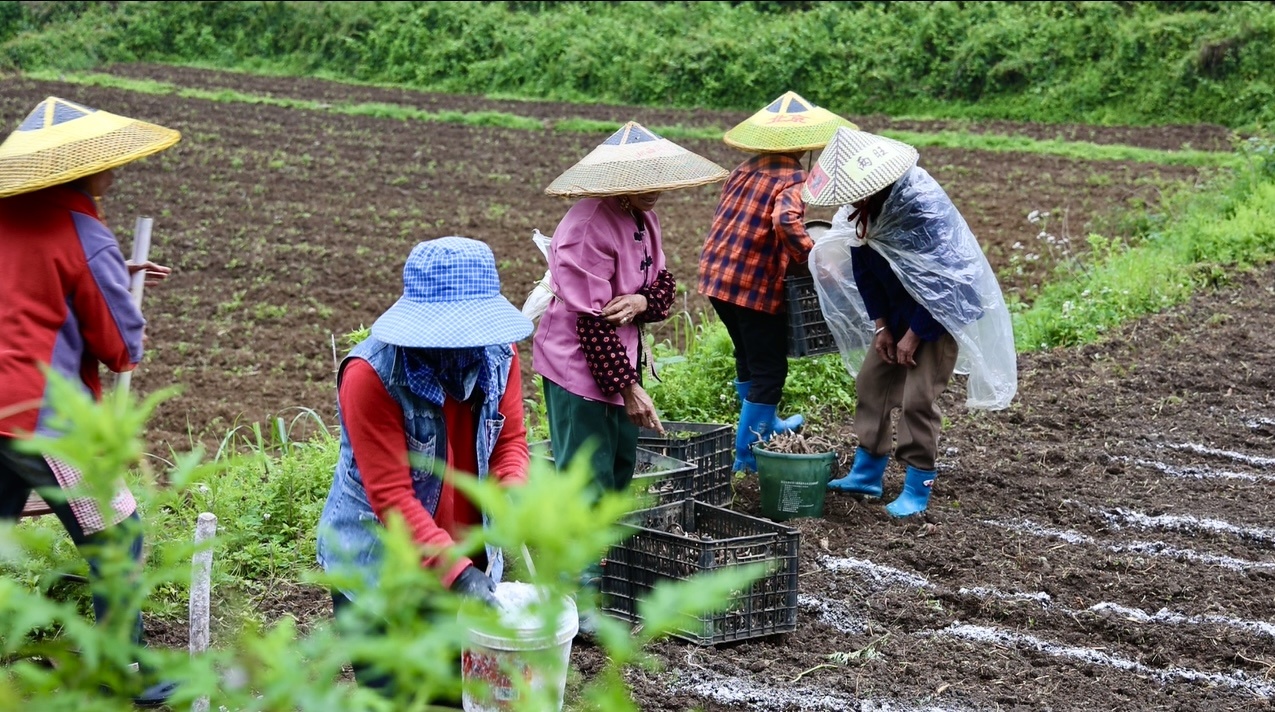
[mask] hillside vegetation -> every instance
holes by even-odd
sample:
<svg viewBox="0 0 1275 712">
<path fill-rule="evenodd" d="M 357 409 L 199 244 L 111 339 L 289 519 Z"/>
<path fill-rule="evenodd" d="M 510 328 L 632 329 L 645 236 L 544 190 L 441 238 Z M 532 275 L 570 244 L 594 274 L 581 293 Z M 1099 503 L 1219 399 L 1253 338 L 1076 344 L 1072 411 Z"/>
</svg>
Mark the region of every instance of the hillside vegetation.
<svg viewBox="0 0 1275 712">
<path fill-rule="evenodd" d="M 86 69 L 115 62 L 150 61 L 328 77 L 443 91 L 571 101 L 749 110 L 792 88 L 839 112 L 1113 124 L 1216 123 L 1243 129 L 1270 123 L 1275 114 L 1275 9 L 1267 3 L 1231 2 L 586 2 L 0 2 L 0 69 Z"/>
</svg>

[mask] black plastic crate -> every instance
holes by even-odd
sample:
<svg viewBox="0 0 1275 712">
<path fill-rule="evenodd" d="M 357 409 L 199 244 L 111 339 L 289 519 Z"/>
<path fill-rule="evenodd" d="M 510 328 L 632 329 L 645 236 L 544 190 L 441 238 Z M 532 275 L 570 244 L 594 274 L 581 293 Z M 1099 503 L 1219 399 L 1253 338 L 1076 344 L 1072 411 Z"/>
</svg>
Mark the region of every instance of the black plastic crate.
<svg viewBox="0 0 1275 712">
<path fill-rule="evenodd" d="M 792 357 L 812 356 L 839 352 L 836 341 L 822 313 L 813 277 L 807 273 L 803 274 L 788 274 L 784 280 L 785 297 L 789 323 L 788 346 L 788 355 Z"/>
<path fill-rule="evenodd" d="M 679 502 L 692 496 L 693 477 L 696 469 L 694 464 L 640 447 L 637 450 L 637 465 L 634 481 L 638 486 L 638 493 L 651 499 L 641 505 L 645 507 L 666 504 L 672 502 Z M 529 444 L 532 456 L 543 458 L 555 464 L 550 441 L 538 441 Z"/>
<path fill-rule="evenodd" d="M 692 480 L 691 493 L 695 499 L 715 505 L 724 505 L 730 502 L 733 494 L 731 480 L 734 451 L 735 427 L 728 424 L 661 421 L 665 431 L 663 436 L 653 429 L 641 428 L 638 441 L 639 447 L 696 465 Z"/>
<path fill-rule="evenodd" d="M 795 631 L 797 620 L 799 530 L 783 525 L 692 500 L 635 512 L 623 526 L 630 532 L 625 540 L 611 548 L 604 562 L 601 590 L 603 611 L 632 623 L 639 623 L 638 604 L 660 580 L 686 580 L 697 574 L 745 564 L 772 563 L 773 571 L 736 595 L 724 611 L 689 619 L 674 635 L 698 645 L 711 645 Z"/>
</svg>

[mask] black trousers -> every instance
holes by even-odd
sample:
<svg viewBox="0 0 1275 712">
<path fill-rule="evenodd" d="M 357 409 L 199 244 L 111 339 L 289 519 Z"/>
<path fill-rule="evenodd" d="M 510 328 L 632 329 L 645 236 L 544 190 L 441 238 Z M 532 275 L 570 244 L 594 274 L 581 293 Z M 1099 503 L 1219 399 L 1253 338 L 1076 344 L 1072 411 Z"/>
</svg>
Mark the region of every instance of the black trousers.
<svg viewBox="0 0 1275 712">
<path fill-rule="evenodd" d="M 113 586 L 103 586 L 100 552 L 106 546 L 126 546 L 134 562 L 140 563 L 143 545 L 140 519 L 136 513 L 118 524 L 95 534 L 87 535 L 68 503 L 54 472 L 41 455 L 19 452 L 15 449 L 11 438 L 0 436 L 0 520 L 18 521 L 33 488 L 40 493 L 68 533 L 89 567 L 95 620 L 101 625 L 117 607 L 113 598 L 105 593 L 112 588 L 119 592 L 127 588 L 117 584 Z M 143 634 L 140 610 L 133 621 L 132 639 L 136 643 L 141 643 Z"/>
<path fill-rule="evenodd" d="M 737 380 L 750 383 L 746 399 L 759 404 L 779 405 L 788 371 L 787 351 L 788 343 L 788 312 L 772 314 L 742 307 L 710 297 L 711 304 L 726 328 L 733 343 Z"/>
</svg>

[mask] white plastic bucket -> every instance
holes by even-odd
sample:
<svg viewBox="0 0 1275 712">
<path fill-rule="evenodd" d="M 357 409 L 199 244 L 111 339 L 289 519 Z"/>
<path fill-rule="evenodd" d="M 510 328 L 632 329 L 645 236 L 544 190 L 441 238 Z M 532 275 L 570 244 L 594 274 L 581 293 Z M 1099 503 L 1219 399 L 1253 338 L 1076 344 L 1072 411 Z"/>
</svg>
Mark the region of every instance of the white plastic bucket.
<svg viewBox="0 0 1275 712">
<path fill-rule="evenodd" d="M 561 602 L 562 609 L 552 631 L 542 626 L 543 592 L 531 584 L 515 582 L 503 582 L 497 585 L 495 596 L 501 604 L 499 614 L 501 626 L 507 629 L 497 632 L 468 627 L 468 640 L 462 654 L 463 708 L 466 712 L 504 712 L 525 709 L 518 687 L 513 684 L 509 674 L 520 675 L 530 689 L 554 691 L 557 711 L 562 708 L 572 642 L 578 630 L 577 607 L 572 599 L 564 597 Z"/>
</svg>

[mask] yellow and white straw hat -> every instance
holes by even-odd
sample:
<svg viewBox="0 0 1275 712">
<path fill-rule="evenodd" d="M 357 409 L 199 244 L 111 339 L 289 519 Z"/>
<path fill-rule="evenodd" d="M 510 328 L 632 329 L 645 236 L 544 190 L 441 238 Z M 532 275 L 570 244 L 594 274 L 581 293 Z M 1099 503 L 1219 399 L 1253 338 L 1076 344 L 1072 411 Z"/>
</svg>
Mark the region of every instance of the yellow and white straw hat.
<svg viewBox="0 0 1275 712">
<path fill-rule="evenodd" d="M 98 110 L 55 97 L 49 97 L 40 103 L 0 146 L 0 198 L 20 194 L 64 183 L 128 163 L 168 148 L 177 143 L 181 137 L 178 131 Z"/>
<path fill-rule="evenodd" d="M 760 153 L 785 153 L 812 150 L 824 147 L 838 127 L 858 129 L 857 125 L 827 110 L 813 104 L 794 92 L 788 91 L 764 108 L 726 132 L 723 139 L 726 144 L 745 151 Z"/>
<path fill-rule="evenodd" d="M 721 181 L 727 177 L 728 171 L 714 162 L 661 137 L 635 122 L 629 122 L 578 162 L 559 176 L 545 189 L 546 194 L 567 197 L 598 197 L 655 192 L 699 186 Z"/>
<path fill-rule="evenodd" d="M 803 185 L 802 198 L 808 205 L 823 206 L 839 206 L 851 204 L 866 198 L 897 181 L 917 162 L 919 155 L 914 147 L 892 139 L 862 131 L 839 128 L 820 156 Z"/>
</svg>

